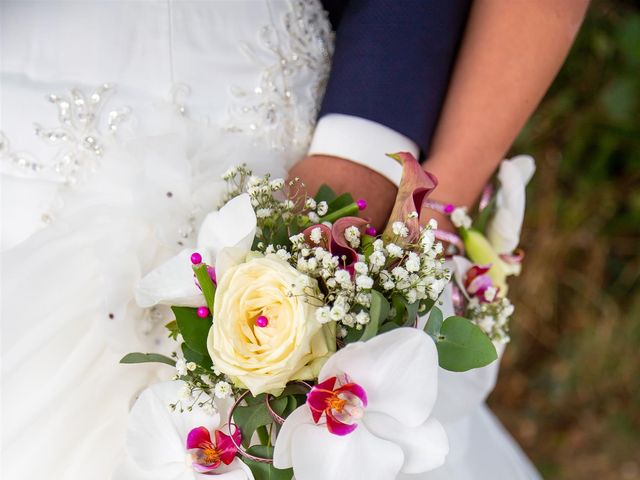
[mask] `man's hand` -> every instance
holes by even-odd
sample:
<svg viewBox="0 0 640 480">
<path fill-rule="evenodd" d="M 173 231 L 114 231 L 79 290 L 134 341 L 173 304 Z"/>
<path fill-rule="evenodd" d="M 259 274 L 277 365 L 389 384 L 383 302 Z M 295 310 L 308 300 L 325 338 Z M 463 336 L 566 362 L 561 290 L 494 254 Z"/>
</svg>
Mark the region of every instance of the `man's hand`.
<svg viewBox="0 0 640 480">
<path fill-rule="evenodd" d="M 376 172 L 360 164 L 338 157 L 319 155 L 313 155 L 305 158 L 292 167 L 289 173 L 289 179 L 298 177 L 304 182 L 308 196 L 314 196 L 322 184 L 328 184 L 337 194 L 352 193 L 354 200 L 365 199 L 368 206 L 361 216 L 369 218 L 373 226 L 379 231 L 383 231 L 395 201 L 397 189 L 388 179 Z"/>
</svg>

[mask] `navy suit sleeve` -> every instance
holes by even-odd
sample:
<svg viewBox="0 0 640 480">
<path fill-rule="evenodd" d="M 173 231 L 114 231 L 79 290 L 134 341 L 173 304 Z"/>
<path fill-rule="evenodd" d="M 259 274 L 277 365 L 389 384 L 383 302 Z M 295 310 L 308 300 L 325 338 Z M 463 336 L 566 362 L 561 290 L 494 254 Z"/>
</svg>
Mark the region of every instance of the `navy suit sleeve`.
<svg viewBox="0 0 640 480">
<path fill-rule="evenodd" d="M 418 144 L 425 155 L 428 151 L 431 140 L 447 90 L 450 74 L 465 25 L 471 0 L 351 0 L 347 3 L 324 0 L 336 28 L 336 41 L 332 67 L 320 114 L 338 113 L 357 116 L 381 123 L 403 134 Z"/>
</svg>

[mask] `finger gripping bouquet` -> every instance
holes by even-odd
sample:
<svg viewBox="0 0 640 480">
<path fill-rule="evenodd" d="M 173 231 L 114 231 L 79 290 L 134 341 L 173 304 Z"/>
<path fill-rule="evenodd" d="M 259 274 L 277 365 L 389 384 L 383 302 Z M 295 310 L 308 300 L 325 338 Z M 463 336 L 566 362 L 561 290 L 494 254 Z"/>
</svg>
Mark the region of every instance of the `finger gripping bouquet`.
<svg viewBox="0 0 640 480">
<path fill-rule="evenodd" d="M 449 449 L 444 428 L 430 415 L 437 396 L 437 368 L 462 371 L 487 365 L 497 358 L 494 345 L 476 324 L 459 315 L 444 319 L 436 304 L 451 275 L 445 264 L 443 246 L 435 237 L 436 223 L 422 218 L 423 204 L 438 182 L 408 153 L 390 155 L 403 165 L 404 173 L 389 223 L 380 235 L 366 219 L 366 200 L 354 200 L 349 194 L 337 195 L 325 186 L 313 197 L 307 196 L 301 181 L 254 177 L 245 167 L 234 167 L 223 176 L 229 186 L 226 204 L 206 217 L 200 228 L 196 247 L 182 252 L 144 277 L 135 294 L 140 307 L 170 306 L 175 318 L 167 327 L 176 347 L 170 357 L 152 353 L 133 353 L 122 358 L 123 363 L 162 362 L 176 367 L 174 380 L 154 385 L 142 393 L 131 411 L 127 440 L 127 458 L 113 478 L 202 478 L 209 475 L 238 479 L 394 479 L 401 473 L 421 473 L 442 466 Z"/>
</svg>

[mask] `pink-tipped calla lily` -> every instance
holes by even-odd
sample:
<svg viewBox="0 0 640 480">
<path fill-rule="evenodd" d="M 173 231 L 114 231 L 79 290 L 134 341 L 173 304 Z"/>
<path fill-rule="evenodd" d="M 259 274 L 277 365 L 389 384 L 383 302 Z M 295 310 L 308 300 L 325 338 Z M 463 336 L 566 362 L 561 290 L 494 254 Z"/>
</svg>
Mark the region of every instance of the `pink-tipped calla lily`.
<svg viewBox="0 0 640 480">
<path fill-rule="evenodd" d="M 329 251 L 331 254 L 340 258 L 341 266 L 352 273 L 354 263 L 358 262 L 358 254 L 356 250 L 350 246 L 345 237 L 345 232 L 348 227 L 355 226 L 363 236 L 370 222 L 366 219 L 355 217 L 343 217 L 334 222 L 331 228 L 325 225 L 321 224 L 311 226 L 304 230 L 305 243 L 313 247 L 319 246 Z M 316 243 L 311 240 L 311 232 L 318 227 L 321 232 L 321 239 L 319 243 Z"/>
<path fill-rule="evenodd" d="M 214 472 L 221 464 L 230 465 L 233 461 L 237 453 L 237 448 L 234 444 L 240 444 L 241 440 L 241 433 L 236 427 L 231 436 L 224 433 L 219 430 L 214 431 L 215 442 L 212 442 L 209 430 L 203 426 L 194 428 L 190 431 L 187 437 L 186 446 L 192 458 L 192 466 L 197 472 L 204 473 Z"/>
<path fill-rule="evenodd" d="M 314 422 L 318 424 L 324 414 L 326 421 L 327 428 L 333 434 L 342 436 L 350 433 L 357 428 L 357 421 L 362 418 L 364 409 L 367 405 L 367 398 L 365 390 L 359 385 L 349 382 L 335 388 L 338 378 L 334 376 L 314 386 L 307 396 L 307 404 L 311 411 Z"/>
<path fill-rule="evenodd" d="M 409 231 L 408 236 L 399 240 L 403 243 L 408 244 L 416 241 L 420 233 L 420 220 L 422 207 L 425 199 L 436 187 L 438 183 L 437 178 L 432 174 L 424 170 L 412 153 L 401 152 L 387 155 L 403 165 L 403 172 L 395 203 L 386 228 L 382 237 L 388 240 L 396 239 L 392 229 L 393 222 L 401 221 L 405 223 Z M 417 217 L 412 214 L 417 213 Z"/>
</svg>

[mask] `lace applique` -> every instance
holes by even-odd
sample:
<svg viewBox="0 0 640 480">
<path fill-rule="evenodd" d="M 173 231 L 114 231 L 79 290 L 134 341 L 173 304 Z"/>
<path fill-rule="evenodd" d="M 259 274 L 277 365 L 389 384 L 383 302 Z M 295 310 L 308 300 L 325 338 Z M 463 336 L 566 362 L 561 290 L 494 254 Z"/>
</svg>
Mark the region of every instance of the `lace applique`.
<svg viewBox="0 0 640 480">
<path fill-rule="evenodd" d="M 38 123 L 34 125 L 36 135 L 57 150 L 52 162 L 46 163 L 35 160 L 33 156 L 26 153 L 12 151 L 9 141 L 4 134 L 0 131 L 0 160 L 3 172 L 21 176 L 42 178 L 70 186 L 74 185 L 97 167 L 100 158 L 103 154 L 105 141 L 116 132 L 120 124 L 130 117 L 130 109 L 126 107 L 108 112 L 105 119 L 102 112 L 109 96 L 116 88 L 110 84 L 103 84 L 88 96 L 76 88 L 72 89 L 68 97 L 54 94 L 48 95 L 47 100 L 57 107 L 59 125 L 47 129 Z M 106 133 L 104 126 L 106 122 Z"/>
<path fill-rule="evenodd" d="M 235 86 L 232 90 L 234 102 L 230 109 L 230 131 L 246 133 L 265 140 L 271 148 L 279 150 L 301 150 L 307 148 L 315 124 L 319 106 L 328 78 L 333 50 L 333 34 L 328 18 L 319 1 L 313 0 L 297 0 L 290 2 L 290 7 L 278 24 L 272 19 L 272 24 L 264 26 L 260 32 L 260 45 L 275 55 L 277 61 L 264 67 L 258 84 L 252 91 Z M 255 63 L 264 63 L 249 45 L 242 43 L 241 48 Z"/>
</svg>

